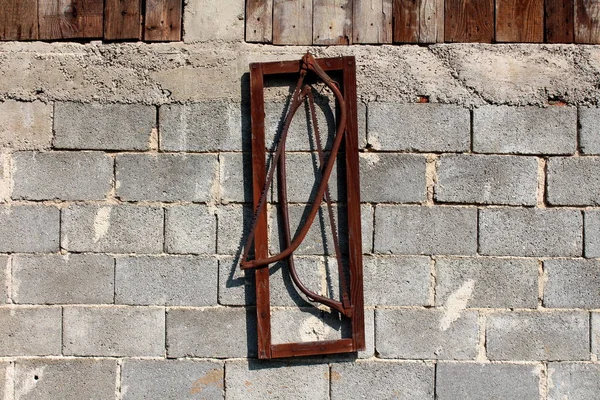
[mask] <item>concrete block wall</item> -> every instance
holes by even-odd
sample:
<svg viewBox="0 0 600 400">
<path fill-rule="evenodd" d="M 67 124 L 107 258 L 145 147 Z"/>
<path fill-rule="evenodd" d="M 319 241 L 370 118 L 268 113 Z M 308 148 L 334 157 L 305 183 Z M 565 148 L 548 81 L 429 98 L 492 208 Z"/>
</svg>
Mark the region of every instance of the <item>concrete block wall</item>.
<svg viewBox="0 0 600 400">
<path fill-rule="evenodd" d="M 184 43 L 142 44 L 0 43 L 0 396 L 1 400 L 195 398 L 218 399 L 386 399 L 596 399 L 600 390 L 600 191 L 599 70 L 600 50 L 597 46 L 489 45 L 283 47 L 243 44 L 243 0 L 187 0 Z M 251 218 L 248 81 L 248 62 L 298 59 L 307 49 L 319 56 L 355 55 L 357 59 L 367 350 L 354 356 L 333 356 L 263 362 L 257 360 L 253 276 L 238 269 L 241 246 Z M 339 338 L 347 327 L 337 318 L 310 306 L 278 264 L 272 267 L 273 338 L 277 341 Z M 316 228 L 298 251 L 297 266 L 302 279 L 314 290 L 334 296 L 339 292 L 330 238 Z M 300 115 L 288 141 L 292 222 L 299 222 L 314 173 L 314 156 Z M 272 138 L 289 88 L 277 83 L 267 89 L 267 134 Z M 270 210 L 271 234 L 278 232 L 274 197 Z M 324 127 L 331 116 L 319 110 L 319 120 Z"/>
</svg>

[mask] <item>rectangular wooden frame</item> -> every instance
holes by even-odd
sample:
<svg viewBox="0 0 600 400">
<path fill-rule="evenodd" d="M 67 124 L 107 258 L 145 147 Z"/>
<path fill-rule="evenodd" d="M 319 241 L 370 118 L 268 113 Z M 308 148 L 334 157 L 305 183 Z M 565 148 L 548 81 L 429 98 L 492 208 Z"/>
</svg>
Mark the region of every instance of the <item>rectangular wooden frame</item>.
<svg viewBox="0 0 600 400">
<path fill-rule="evenodd" d="M 356 70 L 355 59 L 352 55 L 343 57 L 316 59 L 323 71 L 342 73 L 342 90 L 347 109 L 347 122 L 345 140 L 347 199 L 348 241 L 349 255 L 350 300 L 354 309 L 351 319 L 351 337 L 337 340 L 273 344 L 271 342 L 270 296 L 269 287 L 269 268 L 260 268 L 255 271 L 257 315 L 258 347 L 258 358 L 265 359 L 353 352 L 365 349 L 362 251 L 360 204 L 360 195 L 356 79 Z M 269 75 L 294 74 L 294 83 L 300 71 L 302 60 L 294 61 L 255 63 L 250 64 L 251 128 L 252 136 L 253 193 L 254 209 L 258 205 L 266 177 L 264 78 Z M 268 258 L 268 233 L 267 216 L 266 212 L 258 216 L 254 242 L 256 259 Z"/>
</svg>

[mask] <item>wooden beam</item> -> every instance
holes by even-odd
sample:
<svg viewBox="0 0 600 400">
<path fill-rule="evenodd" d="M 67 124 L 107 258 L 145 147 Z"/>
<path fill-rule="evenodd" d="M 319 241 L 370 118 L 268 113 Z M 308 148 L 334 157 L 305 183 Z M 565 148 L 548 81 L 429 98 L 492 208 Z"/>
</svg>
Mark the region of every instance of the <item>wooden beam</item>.
<svg viewBox="0 0 600 400">
<path fill-rule="evenodd" d="M 544 5 L 543 0 L 496 0 L 496 42 L 518 42 L 541 43 L 544 39 Z"/>
<path fill-rule="evenodd" d="M 39 5 L 38 9 L 39 17 L 39 40 L 51 40 L 77 38 L 103 38 L 103 17 L 104 7 L 103 0 L 39 0 Z"/>
<path fill-rule="evenodd" d="M 308 45 L 312 44 L 312 20 L 313 16 L 312 7 L 312 0 L 274 0 L 273 19 L 273 43 L 283 45 Z"/>
<path fill-rule="evenodd" d="M 596 44 L 600 43 L 600 1 L 596 0 L 576 0 L 575 3 L 576 7 L 575 14 L 575 43 L 592 44 Z"/>
<path fill-rule="evenodd" d="M 351 44 L 352 36 L 352 0 L 314 0 L 313 7 L 313 44 L 324 45 L 328 45 Z"/>
<path fill-rule="evenodd" d="M 273 0 L 246 0 L 246 41 L 248 42 L 271 43 L 273 39 L 272 25 L 273 17 Z"/>
<path fill-rule="evenodd" d="M 545 0 L 545 26 L 546 42 L 551 43 L 573 43 L 574 39 L 574 0 Z"/>
<path fill-rule="evenodd" d="M 392 0 L 353 0 L 353 43 L 367 43 L 378 44 L 391 43 L 393 38 L 392 25 Z"/>
<path fill-rule="evenodd" d="M 401 43 L 430 43 L 443 42 L 444 38 L 443 32 L 444 28 L 444 0 L 395 0 L 393 12 L 394 24 L 394 42 Z"/>
<path fill-rule="evenodd" d="M 141 0 L 105 0 L 104 33 L 104 38 L 108 40 L 141 39 L 142 35 L 141 14 Z"/>
<path fill-rule="evenodd" d="M 37 0 L 2 0 L 0 7 L 0 40 L 38 40 L 38 15 L 37 11 L 38 5 Z"/>
<path fill-rule="evenodd" d="M 491 43 L 494 38 L 494 0 L 446 0 L 445 5 L 445 42 L 478 42 Z"/>
<path fill-rule="evenodd" d="M 145 16 L 144 21 L 144 40 L 149 41 L 177 41 L 181 40 L 182 0 L 146 0 Z"/>
</svg>

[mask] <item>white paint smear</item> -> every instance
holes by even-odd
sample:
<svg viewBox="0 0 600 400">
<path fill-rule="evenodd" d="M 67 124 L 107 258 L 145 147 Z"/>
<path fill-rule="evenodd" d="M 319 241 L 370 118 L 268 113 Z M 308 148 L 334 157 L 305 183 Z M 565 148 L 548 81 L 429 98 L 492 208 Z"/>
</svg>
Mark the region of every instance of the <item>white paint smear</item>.
<svg viewBox="0 0 600 400">
<path fill-rule="evenodd" d="M 470 300 L 474 287 L 475 281 L 471 279 L 464 283 L 461 287 L 449 296 L 446 302 L 445 307 L 446 311 L 440 323 L 440 327 L 442 331 L 446 331 L 454 322 L 460 318 L 462 312 L 466 309 L 468 301 Z"/>
<path fill-rule="evenodd" d="M 106 235 L 109 229 L 110 225 L 110 221 L 111 207 L 102 207 L 97 211 L 96 216 L 94 222 L 94 243 L 98 242 L 102 238 Z"/>
</svg>

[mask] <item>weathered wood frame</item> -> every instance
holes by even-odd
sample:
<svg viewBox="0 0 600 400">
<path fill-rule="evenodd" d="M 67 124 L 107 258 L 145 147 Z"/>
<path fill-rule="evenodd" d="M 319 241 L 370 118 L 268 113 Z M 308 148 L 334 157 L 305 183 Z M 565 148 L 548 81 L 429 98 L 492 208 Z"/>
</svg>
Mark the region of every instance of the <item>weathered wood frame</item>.
<svg viewBox="0 0 600 400">
<path fill-rule="evenodd" d="M 346 160 L 347 209 L 348 233 L 348 255 L 351 303 L 354 308 L 351 318 L 351 337 L 337 340 L 272 344 L 271 339 L 271 327 L 269 277 L 269 267 L 260 268 L 255 271 L 258 339 L 258 358 L 265 359 L 353 352 L 365 350 L 362 250 L 360 204 L 360 195 L 356 82 L 356 68 L 354 56 L 320 59 L 316 60 L 324 71 L 341 73 L 341 85 L 347 109 L 347 123 L 345 135 L 345 150 L 343 154 Z M 253 195 L 254 207 L 257 208 L 266 178 L 266 170 L 264 82 L 266 76 L 291 74 L 296 79 L 301 67 L 301 60 L 294 61 L 259 63 L 250 64 L 250 78 L 253 184 Z M 268 258 L 268 233 L 267 216 L 266 212 L 258 215 L 256 231 L 254 242 L 256 259 Z"/>
</svg>

